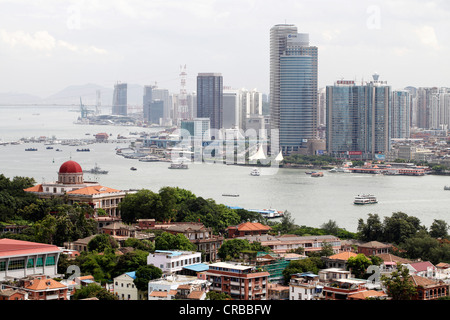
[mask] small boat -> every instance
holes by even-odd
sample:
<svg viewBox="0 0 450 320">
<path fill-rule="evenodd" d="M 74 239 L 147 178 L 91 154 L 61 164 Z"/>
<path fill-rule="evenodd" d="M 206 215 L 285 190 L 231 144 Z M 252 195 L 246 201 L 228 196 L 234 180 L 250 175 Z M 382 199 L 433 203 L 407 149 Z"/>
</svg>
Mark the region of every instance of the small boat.
<svg viewBox="0 0 450 320">
<path fill-rule="evenodd" d="M 450 190 L 450 186 L 444 186 L 444 190 Z"/>
<path fill-rule="evenodd" d="M 253 168 L 253 169 L 250 174 L 253 176 L 260 176 L 260 172 L 257 168 Z"/>
<path fill-rule="evenodd" d="M 247 211 L 255 212 L 259 213 L 262 216 L 268 219 L 272 219 L 279 218 L 284 216 L 284 212 L 273 209 L 250 209 Z"/>
<path fill-rule="evenodd" d="M 222 195 L 222 196 L 233 197 L 239 197 L 239 194 L 231 194 L 225 193 L 223 194 Z"/>
<path fill-rule="evenodd" d="M 378 202 L 376 197 L 374 195 L 368 194 L 361 194 L 363 195 L 359 195 L 355 196 L 354 200 L 354 204 L 358 205 L 373 204 L 374 204 Z"/>
<path fill-rule="evenodd" d="M 310 175 L 316 173 L 316 171 L 309 171 L 305 172 L 305 174 Z"/>
<path fill-rule="evenodd" d="M 183 163 L 171 163 L 171 165 L 167 168 L 172 169 L 188 169 L 188 165 Z"/>
<path fill-rule="evenodd" d="M 36 151 L 39 149 L 35 148 L 26 148 L 25 151 Z"/>
<path fill-rule="evenodd" d="M 75 151 L 80 152 L 88 152 L 91 150 L 88 148 L 84 148 L 82 149 L 78 149 Z"/>
<path fill-rule="evenodd" d="M 130 170 L 135 171 L 138 169 L 134 167 L 131 167 Z"/>
<path fill-rule="evenodd" d="M 53 147 L 49 146 L 47 147 L 45 148 L 47 149 L 53 149 Z"/>
<path fill-rule="evenodd" d="M 323 173 L 321 172 L 315 172 L 311 174 L 311 177 L 323 177 Z"/>
</svg>

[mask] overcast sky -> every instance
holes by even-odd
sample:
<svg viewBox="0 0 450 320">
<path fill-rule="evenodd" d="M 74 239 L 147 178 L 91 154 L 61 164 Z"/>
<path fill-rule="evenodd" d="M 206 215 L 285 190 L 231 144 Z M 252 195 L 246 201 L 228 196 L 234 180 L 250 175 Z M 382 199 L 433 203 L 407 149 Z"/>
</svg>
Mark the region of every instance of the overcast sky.
<svg viewBox="0 0 450 320">
<path fill-rule="evenodd" d="M 395 89 L 411 86 L 450 86 L 450 1 L 405 0 L 215 0 L 102 0 L 70 1 L 48 0 L 0 0 L 0 92 L 30 93 L 45 97 L 71 85 L 93 83 L 112 88 L 117 81 L 143 85 L 156 83 L 160 87 L 177 93 L 180 89 L 180 65 L 187 65 L 187 91 L 195 91 L 195 76 L 201 72 L 222 72 L 224 85 L 236 88 L 257 89 L 265 93 L 269 93 L 269 31 L 274 24 L 287 23 L 297 25 L 299 32 L 310 34 L 310 44 L 319 47 L 319 86 L 331 85 L 338 79 L 368 80 L 375 71 Z"/>
</svg>

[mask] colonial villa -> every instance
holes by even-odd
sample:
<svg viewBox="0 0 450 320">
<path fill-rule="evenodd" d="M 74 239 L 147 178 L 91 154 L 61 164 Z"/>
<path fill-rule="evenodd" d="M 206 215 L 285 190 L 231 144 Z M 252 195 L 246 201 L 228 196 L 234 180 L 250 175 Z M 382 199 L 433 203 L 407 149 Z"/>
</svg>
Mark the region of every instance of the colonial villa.
<svg viewBox="0 0 450 320">
<path fill-rule="evenodd" d="M 70 160 L 63 163 L 60 168 L 58 174 L 58 180 L 55 182 L 43 183 L 24 190 L 27 192 L 34 193 L 40 198 L 44 198 L 61 197 L 66 196 L 69 204 L 80 203 L 86 203 L 90 205 L 95 209 L 103 209 L 108 217 L 120 217 L 120 213 L 118 209 L 118 204 L 122 201 L 127 192 L 102 186 L 96 182 L 83 181 L 83 171 L 80 165 L 74 161 Z"/>
</svg>

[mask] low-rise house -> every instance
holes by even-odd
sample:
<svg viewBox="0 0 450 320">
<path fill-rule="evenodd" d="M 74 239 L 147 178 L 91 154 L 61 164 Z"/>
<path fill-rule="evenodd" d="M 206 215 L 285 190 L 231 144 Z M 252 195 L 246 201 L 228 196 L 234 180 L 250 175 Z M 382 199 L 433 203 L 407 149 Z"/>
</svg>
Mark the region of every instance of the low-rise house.
<svg viewBox="0 0 450 320">
<path fill-rule="evenodd" d="M 385 244 L 377 241 L 371 241 L 366 243 L 358 245 L 358 253 L 362 253 L 367 256 L 377 255 L 382 254 L 389 253 L 392 247 L 393 246 L 389 244 Z"/>
<path fill-rule="evenodd" d="M 27 292 L 28 296 L 28 300 L 70 300 L 70 295 L 67 286 L 59 282 L 44 275 L 38 275 L 34 276 L 31 276 L 20 279 L 17 287 Z"/>
<path fill-rule="evenodd" d="M 339 268 L 329 268 L 327 269 L 323 269 L 318 272 L 319 280 L 324 283 L 328 282 L 337 281 L 335 280 L 349 279 L 352 277 L 351 272 L 347 270 Z"/>
<path fill-rule="evenodd" d="M 269 282 L 267 292 L 268 290 L 268 295 L 267 299 L 270 300 L 289 300 L 289 286 L 282 285 L 277 283 L 270 283 Z"/>
<path fill-rule="evenodd" d="M 25 291 L 21 289 L 11 288 L 7 288 L 5 289 L 0 289 L 0 301 L 5 300 L 28 300 L 28 293 Z"/>
<path fill-rule="evenodd" d="M 347 269 L 347 262 L 350 257 L 356 257 L 357 255 L 356 253 L 349 251 L 345 251 L 347 252 L 343 252 L 332 255 L 327 257 L 323 257 L 321 258 L 324 262 L 327 268 L 336 268 Z"/>
<path fill-rule="evenodd" d="M 250 242 L 260 242 L 262 246 L 269 247 L 274 253 L 286 253 L 301 248 L 306 252 L 314 252 L 321 251 L 327 243 L 330 245 L 335 253 L 339 252 L 341 245 L 340 239 L 332 235 L 312 236 L 283 235 L 279 236 L 273 236 L 266 234 L 268 235 L 263 235 L 236 237 L 238 239 L 246 239 Z"/>
<path fill-rule="evenodd" d="M 135 271 L 131 272 L 127 272 L 113 279 L 113 283 L 114 287 L 113 288 L 114 293 L 118 298 L 120 300 L 142 300 L 143 297 L 140 294 L 135 284 L 134 285 L 134 280 L 136 277 Z"/>
<path fill-rule="evenodd" d="M 325 300 L 347 300 L 350 295 L 368 290 L 365 288 L 366 282 L 361 280 L 353 279 L 340 279 L 325 284 L 323 290 L 323 296 Z"/>
<path fill-rule="evenodd" d="M 247 236 L 251 236 L 267 234 L 272 228 L 266 225 L 256 222 L 245 222 L 235 226 L 229 226 L 227 229 L 228 234 L 228 238 L 231 238 Z"/>
<path fill-rule="evenodd" d="M 289 300 L 316 300 L 321 298 L 323 290 L 323 284 L 319 281 L 319 276 L 308 272 L 292 275 L 289 284 Z"/>
<path fill-rule="evenodd" d="M 159 250 L 155 250 L 155 252 L 149 254 L 147 258 L 147 264 L 152 265 L 161 269 L 165 273 L 176 273 L 182 271 L 183 267 L 195 265 L 201 263 L 201 252 L 183 251 L 177 251 Z"/>
<path fill-rule="evenodd" d="M 417 290 L 417 294 L 414 298 L 414 300 L 435 300 L 439 298 L 444 297 L 449 295 L 449 285 L 442 281 L 435 281 L 431 279 L 424 277 L 416 275 L 412 275 L 411 280 L 415 285 Z"/>
<path fill-rule="evenodd" d="M 431 262 L 427 261 L 421 261 L 419 262 L 413 262 L 405 264 L 405 265 L 409 270 L 409 274 L 416 275 L 429 278 L 434 278 L 436 277 L 437 269 Z"/>
<path fill-rule="evenodd" d="M 347 296 L 347 300 L 370 300 L 374 299 L 379 300 L 385 300 L 389 297 L 388 296 L 384 291 L 374 290 L 365 290 L 354 293 L 352 293 Z"/>
<path fill-rule="evenodd" d="M 269 273 L 264 271 L 258 271 L 255 266 L 222 262 L 216 263 L 210 264 L 208 271 L 204 272 L 208 281 L 212 283 L 210 289 L 220 293 L 224 293 L 230 295 L 232 299 L 239 300 L 267 300 L 267 288 Z"/>
<path fill-rule="evenodd" d="M 172 274 L 173 275 L 169 275 L 165 274 L 162 278 L 149 281 L 148 288 L 148 300 L 171 300 L 176 298 L 183 294 L 187 297 L 192 291 L 199 291 L 208 292 L 210 283 L 200 277 L 189 276 Z M 181 286 L 180 290 L 177 289 Z"/>
</svg>

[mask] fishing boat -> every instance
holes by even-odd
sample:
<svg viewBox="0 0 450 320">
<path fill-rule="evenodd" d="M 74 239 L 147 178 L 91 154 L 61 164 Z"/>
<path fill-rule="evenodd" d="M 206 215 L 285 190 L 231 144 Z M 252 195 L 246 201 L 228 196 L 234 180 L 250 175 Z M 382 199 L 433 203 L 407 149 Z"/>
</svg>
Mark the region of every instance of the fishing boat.
<svg viewBox="0 0 450 320">
<path fill-rule="evenodd" d="M 171 163 L 171 165 L 167 168 L 172 169 L 188 169 L 188 165 L 183 163 L 183 162 L 179 163 Z"/>
<path fill-rule="evenodd" d="M 235 194 L 225 193 L 223 194 L 222 195 L 222 196 L 233 197 L 239 197 L 239 194 Z"/>
<path fill-rule="evenodd" d="M 75 151 L 80 152 L 90 152 L 90 149 L 88 148 L 84 148 L 82 149 L 78 149 Z"/>
<path fill-rule="evenodd" d="M 373 204 L 374 204 L 378 202 L 376 197 L 374 195 L 368 194 L 361 194 L 363 195 L 359 195 L 355 196 L 354 200 L 354 204 L 358 205 Z"/>
<path fill-rule="evenodd" d="M 26 148 L 25 151 L 36 151 L 39 149 L 35 148 Z"/>
<path fill-rule="evenodd" d="M 130 170 L 135 171 L 138 169 L 134 167 L 131 167 Z"/>
</svg>

